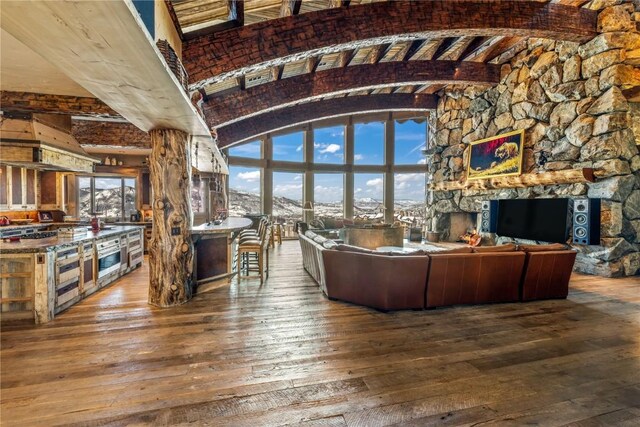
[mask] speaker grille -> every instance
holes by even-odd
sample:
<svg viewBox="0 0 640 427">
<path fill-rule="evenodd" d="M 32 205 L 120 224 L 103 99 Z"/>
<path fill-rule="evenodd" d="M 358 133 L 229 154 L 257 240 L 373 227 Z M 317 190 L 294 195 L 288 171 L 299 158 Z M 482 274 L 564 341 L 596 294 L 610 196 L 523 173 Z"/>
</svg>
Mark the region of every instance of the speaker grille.
<svg viewBox="0 0 640 427">
<path fill-rule="evenodd" d="M 577 238 L 583 239 L 584 238 L 587 236 L 587 229 L 584 227 L 575 227 L 574 232 L 574 236 Z"/>
<path fill-rule="evenodd" d="M 586 214 L 582 213 L 579 213 L 575 215 L 575 223 L 578 225 L 583 225 L 587 224 L 587 222 L 588 218 Z"/>
</svg>

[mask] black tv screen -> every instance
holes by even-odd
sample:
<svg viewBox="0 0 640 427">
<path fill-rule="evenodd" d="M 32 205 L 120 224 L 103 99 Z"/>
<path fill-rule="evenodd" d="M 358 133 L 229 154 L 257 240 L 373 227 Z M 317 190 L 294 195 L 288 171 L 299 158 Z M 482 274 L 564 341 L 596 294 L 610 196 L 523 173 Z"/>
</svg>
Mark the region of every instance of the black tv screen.
<svg viewBox="0 0 640 427">
<path fill-rule="evenodd" d="M 498 208 L 497 234 L 503 236 L 548 242 L 566 243 L 569 235 L 569 199 L 563 198 L 559 199 L 531 199 L 499 200 Z"/>
</svg>

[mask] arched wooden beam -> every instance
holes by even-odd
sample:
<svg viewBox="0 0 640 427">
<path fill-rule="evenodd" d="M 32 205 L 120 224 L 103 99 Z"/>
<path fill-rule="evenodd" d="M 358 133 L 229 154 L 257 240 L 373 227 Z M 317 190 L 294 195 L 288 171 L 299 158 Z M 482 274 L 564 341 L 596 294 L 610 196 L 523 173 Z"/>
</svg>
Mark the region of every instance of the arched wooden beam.
<svg viewBox="0 0 640 427">
<path fill-rule="evenodd" d="M 111 118 L 122 119 L 122 117 L 102 101 L 96 98 L 62 95 L 57 95 L 26 92 L 0 91 L 0 108 L 4 111 L 10 111 L 53 114 L 61 114 L 102 118 Z"/>
<path fill-rule="evenodd" d="M 263 134 L 307 122 L 332 117 L 363 113 L 386 111 L 423 111 L 436 109 L 438 97 L 433 95 L 395 94 L 383 94 L 381 95 L 359 96 L 352 96 L 341 98 L 336 98 L 295 105 L 288 108 L 261 114 L 217 129 L 218 146 L 222 148 L 251 139 Z"/>
<path fill-rule="evenodd" d="M 210 95 L 205 105 L 205 117 L 210 128 L 219 127 L 267 111 L 285 107 L 292 104 L 330 95 L 350 92 L 356 90 L 403 86 L 409 84 L 498 84 L 500 77 L 500 67 L 496 65 L 471 62 L 441 61 L 408 61 L 358 65 L 341 68 L 335 68 L 296 76 L 255 86 L 247 89 L 220 96 Z"/>
<path fill-rule="evenodd" d="M 380 2 L 343 8 L 334 8 L 272 20 L 203 36 L 187 41 L 183 47 L 183 62 L 193 84 L 192 88 L 197 89 L 227 78 L 313 56 L 370 45 L 423 38 L 465 36 L 507 36 L 536 37 L 579 42 L 584 42 L 596 36 L 597 15 L 596 11 L 557 4 L 534 1 L 501 1 L 470 0 L 466 1 L 404 1 Z"/>
</svg>

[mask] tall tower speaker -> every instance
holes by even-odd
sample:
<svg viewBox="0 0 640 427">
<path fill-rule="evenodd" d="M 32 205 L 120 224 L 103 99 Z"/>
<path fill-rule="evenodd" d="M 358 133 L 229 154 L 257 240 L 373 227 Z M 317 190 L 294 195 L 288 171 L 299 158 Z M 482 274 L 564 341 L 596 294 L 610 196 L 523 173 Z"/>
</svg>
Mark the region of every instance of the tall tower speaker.
<svg viewBox="0 0 640 427">
<path fill-rule="evenodd" d="M 593 245 L 600 245 L 600 223 L 601 199 L 574 199 L 573 210 L 573 237 L 572 241 L 574 244 Z"/>
<path fill-rule="evenodd" d="M 480 231 L 486 233 L 496 233 L 497 228 L 498 206 L 498 200 L 492 200 L 490 201 L 483 201 L 481 207 L 481 216 Z"/>
</svg>

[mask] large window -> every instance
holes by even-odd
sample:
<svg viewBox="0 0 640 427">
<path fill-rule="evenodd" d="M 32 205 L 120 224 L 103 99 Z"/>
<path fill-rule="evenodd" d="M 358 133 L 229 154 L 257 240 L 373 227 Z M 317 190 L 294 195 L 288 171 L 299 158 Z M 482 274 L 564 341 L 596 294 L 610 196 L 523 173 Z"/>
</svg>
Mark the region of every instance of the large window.
<svg viewBox="0 0 640 427">
<path fill-rule="evenodd" d="M 273 159 L 276 160 L 296 162 L 303 162 L 303 132 L 298 132 L 290 134 L 275 137 L 272 139 Z"/>
<path fill-rule="evenodd" d="M 248 213 L 257 213 L 261 212 L 260 186 L 261 176 L 260 169 L 243 167 L 229 166 L 229 216 L 241 216 Z"/>
<path fill-rule="evenodd" d="M 295 222 L 302 220 L 303 216 L 302 204 L 303 194 L 303 173 L 281 172 L 273 172 L 273 215 L 276 220 L 289 226 L 287 229 L 293 230 Z"/>
<path fill-rule="evenodd" d="M 418 164 L 424 162 L 424 156 L 421 150 L 426 147 L 427 135 L 427 130 L 426 121 L 418 122 L 412 120 L 408 120 L 403 122 L 395 121 L 395 164 Z"/>
<path fill-rule="evenodd" d="M 260 158 L 261 154 L 261 141 L 259 140 L 245 143 L 231 147 L 228 151 L 229 156 L 243 157 L 248 158 Z"/>
<path fill-rule="evenodd" d="M 314 129 L 314 159 L 315 163 L 344 163 L 344 126 L 337 126 L 335 127 Z"/>
<path fill-rule="evenodd" d="M 354 176 L 354 218 L 367 219 L 371 220 L 384 218 L 384 208 L 383 204 L 384 194 L 384 181 L 383 174 L 357 173 Z"/>
<path fill-rule="evenodd" d="M 384 163 L 384 133 L 385 135 L 384 123 L 380 122 L 373 122 L 371 123 L 359 123 L 354 125 L 354 164 L 361 165 L 380 165 Z"/>
<path fill-rule="evenodd" d="M 78 216 L 81 218 L 86 218 L 91 216 L 94 211 L 93 206 L 92 187 L 92 178 L 88 177 L 78 177 Z"/>
<path fill-rule="evenodd" d="M 425 173 L 402 173 L 394 175 L 394 217 L 406 226 L 420 227 L 424 224 L 425 208 Z"/>
<path fill-rule="evenodd" d="M 192 181 L 191 194 L 191 201 L 192 213 L 199 214 L 206 213 L 206 195 L 205 193 L 206 181 L 199 179 Z"/>
<path fill-rule="evenodd" d="M 314 176 L 314 193 L 315 197 L 314 204 L 314 214 L 315 218 L 329 217 L 330 218 L 344 218 L 344 203 L 343 199 L 344 193 L 343 173 L 316 173 Z"/>
<path fill-rule="evenodd" d="M 129 219 L 131 214 L 136 211 L 136 180 L 132 178 L 108 177 L 78 177 L 78 198 L 79 202 L 78 215 L 82 218 L 86 218 L 91 216 L 95 212 L 103 216 L 108 220 L 120 221 Z"/>
</svg>

